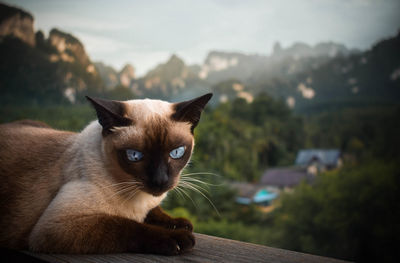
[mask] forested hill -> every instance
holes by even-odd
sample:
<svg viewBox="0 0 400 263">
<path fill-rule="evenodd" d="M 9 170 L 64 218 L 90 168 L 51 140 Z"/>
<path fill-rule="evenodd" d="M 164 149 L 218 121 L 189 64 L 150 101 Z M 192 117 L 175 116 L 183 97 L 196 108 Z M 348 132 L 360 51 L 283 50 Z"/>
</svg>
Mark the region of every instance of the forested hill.
<svg viewBox="0 0 400 263">
<path fill-rule="evenodd" d="M 33 25 L 33 16 L 27 12 L 0 3 L 0 12 L 2 16 L 0 20 L 0 86 L 1 92 L 0 101 L 1 105 L 22 105 L 75 103 L 81 101 L 84 94 L 97 94 L 103 90 L 103 82 L 87 54 L 83 45 L 76 37 L 54 28 L 50 31 L 47 39 L 41 31 L 35 32 Z"/>
<path fill-rule="evenodd" d="M 289 107 L 298 112 L 309 113 L 353 107 L 388 104 L 398 104 L 400 100 L 400 33 L 397 36 L 381 41 L 365 52 L 356 52 L 329 57 L 324 56 L 296 58 L 288 55 L 281 60 L 276 60 L 270 68 L 260 68 L 254 71 L 252 75 L 245 79 L 234 78 L 215 84 L 212 88 L 221 101 L 237 97 L 241 97 L 251 101 L 253 97 L 261 93 L 266 93 L 277 99 L 285 101 Z"/>
<path fill-rule="evenodd" d="M 242 98 L 250 102 L 261 93 L 266 93 L 277 99 L 281 99 L 296 112 L 307 113 L 331 109 L 339 109 L 347 107 L 388 104 L 398 104 L 400 97 L 400 35 L 398 35 L 379 42 L 368 51 L 349 50 L 341 45 L 330 43 L 321 44 L 314 47 L 296 44 L 283 50 L 278 44 L 271 56 L 247 55 L 239 53 L 219 52 L 210 52 L 203 65 L 186 65 L 183 59 L 174 55 L 164 63 L 159 65 L 144 76 L 132 82 L 131 89 L 137 97 L 148 97 L 175 100 L 185 99 L 211 91 L 215 93 L 214 104 L 237 98 Z"/>
<path fill-rule="evenodd" d="M 296 76 L 298 93 L 293 96 L 298 103 L 298 110 L 310 112 L 319 112 L 324 109 L 330 108 L 334 109 L 347 107 L 389 104 L 398 104 L 400 101 L 400 31 L 397 36 L 382 41 L 374 45 L 372 49 L 365 52 L 347 57 L 337 57 L 320 67 L 301 73 Z M 307 97 L 307 91 L 314 90 L 314 96 Z"/>
<path fill-rule="evenodd" d="M 120 72 L 101 62 L 92 62 L 81 41 L 72 35 L 57 29 L 50 30 L 47 39 L 41 31 L 35 32 L 32 14 L 0 3 L 0 69 L 0 86 L 2 94 L 0 101 L 3 105 L 79 104 L 84 101 L 84 95 L 88 94 L 117 99 L 127 99 L 148 97 L 171 100 L 183 100 L 211 91 L 215 93 L 213 101 L 214 105 L 238 98 L 251 102 L 260 94 L 265 93 L 286 103 L 294 111 L 302 113 L 312 113 L 349 107 L 388 104 L 398 104 L 400 97 L 400 34 L 379 42 L 368 51 L 349 49 L 342 45 L 328 42 L 311 46 L 301 43 L 296 43 L 283 49 L 277 42 L 271 55 L 249 55 L 238 53 L 215 51 L 210 52 L 202 65 L 187 65 L 182 58 L 172 55 L 166 62 L 159 65 L 142 77 L 136 77 L 134 66 L 127 64 Z"/>
</svg>

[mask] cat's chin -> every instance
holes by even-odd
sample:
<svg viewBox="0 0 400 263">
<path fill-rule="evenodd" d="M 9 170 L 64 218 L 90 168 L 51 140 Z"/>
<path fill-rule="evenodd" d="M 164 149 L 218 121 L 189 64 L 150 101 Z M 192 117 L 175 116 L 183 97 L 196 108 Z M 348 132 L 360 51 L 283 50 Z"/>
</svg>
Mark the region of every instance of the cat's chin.
<svg viewBox="0 0 400 263">
<path fill-rule="evenodd" d="M 173 184 L 169 184 L 161 187 L 151 186 L 153 185 L 147 185 L 144 189 L 143 187 L 143 191 L 147 193 L 156 197 L 160 197 L 161 195 L 165 194 L 169 191 L 173 189 L 176 186 Z"/>
<path fill-rule="evenodd" d="M 161 193 L 153 193 L 151 194 L 155 197 L 159 197 L 166 193 L 167 192 L 163 192 Z"/>
<path fill-rule="evenodd" d="M 171 189 L 167 189 L 165 190 L 160 191 L 150 190 L 145 190 L 145 192 L 155 197 L 159 197 L 168 192 Z"/>
</svg>

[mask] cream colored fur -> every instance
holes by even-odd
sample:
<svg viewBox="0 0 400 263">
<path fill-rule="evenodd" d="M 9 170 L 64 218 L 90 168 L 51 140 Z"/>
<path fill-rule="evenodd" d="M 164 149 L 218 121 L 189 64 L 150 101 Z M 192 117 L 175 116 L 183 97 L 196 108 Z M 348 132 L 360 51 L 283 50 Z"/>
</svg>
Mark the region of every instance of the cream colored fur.
<svg viewBox="0 0 400 263">
<path fill-rule="evenodd" d="M 76 215 L 87 215 L 101 213 L 128 218 L 142 223 L 149 210 L 159 205 L 162 200 L 166 197 L 166 193 L 156 197 L 140 190 L 129 200 L 123 198 L 117 193 L 118 187 L 111 186 L 115 183 L 112 176 L 109 175 L 105 166 L 107 163 L 104 142 L 102 139 L 102 128 L 97 121 L 93 121 L 79 134 L 75 137 L 71 147 L 69 147 L 65 154 L 66 158 L 65 163 L 61 172 L 64 179 L 65 183 L 40 218 L 34 227 L 29 237 L 29 243 L 30 249 L 35 250 L 35 246 L 42 237 L 42 230 L 48 228 L 71 211 Z M 162 101 L 148 100 L 136 100 L 126 102 L 128 106 L 128 110 L 127 115 L 137 121 L 150 120 L 154 117 L 168 116 L 172 111 L 171 104 Z M 128 140 L 135 137 L 136 132 L 138 136 L 145 131 L 139 126 L 119 128 L 114 131 L 119 133 L 120 137 Z M 178 129 L 181 128 L 189 129 L 189 124 L 184 123 L 180 123 Z M 120 143 L 124 143 L 123 139 Z"/>
</svg>

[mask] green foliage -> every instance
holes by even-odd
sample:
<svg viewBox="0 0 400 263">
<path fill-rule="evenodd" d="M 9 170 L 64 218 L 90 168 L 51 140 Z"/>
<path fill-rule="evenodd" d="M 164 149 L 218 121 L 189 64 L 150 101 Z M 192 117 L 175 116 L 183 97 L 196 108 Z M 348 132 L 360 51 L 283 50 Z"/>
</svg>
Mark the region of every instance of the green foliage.
<svg viewBox="0 0 400 263">
<path fill-rule="evenodd" d="M 237 221 L 231 222 L 233 221 L 221 220 L 222 221 L 209 220 L 211 221 L 199 222 L 194 226 L 196 232 L 221 237 L 248 242 L 260 244 L 270 244 L 270 238 L 272 230 L 266 225 L 251 225 Z"/>
<path fill-rule="evenodd" d="M 240 99 L 220 105 L 214 109 L 206 109 L 200 124 L 195 130 L 196 146 L 191 165 L 187 169 L 187 173 L 201 173 L 190 177 L 200 179 L 207 184 L 198 183 L 207 198 L 195 191 L 185 188 L 186 194 L 172 191 L 162 205 L 175 216 L 183 216 L 191 219 L 197 232 L 305 252 L 362 261 L 373 259 L 377 261 L 390 261 L 394 250 L 393 246 L 400 235 L 397 223 L 400 219 L 398 211 L 394 209 L 398 203 L 399 170 L 400 126 L 397 120 L 400 110 L 398 106 L 352 108 L 300 117 L 292 114 L 282 101 L 277 101 L 266 95 L 260 95 L 250 104 Z M 353 164 L 341 170 L 321 175 L 313 186 L 302 184 L 294 192 L 283 197 L 280 208 L 271 214 L 263 214 L 253 206 L 242 206 L 235 203 L 236 192 L 228 187 L 226 180 L 257 181 L 265 167 L 292 164 L 297 150 L 304 147 L 340 148 Z M 26 118 L 44 121 L 55 128 L 78 131 L 97 117 L 90 106 L 4 106 L 0 107 L 0 123 Z M 131 96 L 129 90 L 118 88 L 106 95 L 111 98 L 118 99 Z M 385 161 L 370 161 L 378 158 Z"/>
<path fill-rule="evenodd" d="M 205 169 L 219 171 L 224 177 L 237 180 L 256 181 L 265 167 L 292 163 L 297 150 L 303 146 L 303 125 L 301 119 L 293 116 L 283 102 L 274 100 L 265 94 L 261 94 L 252 103 L 248 103 L 242 99 L 238 99 L 230 103 L 222 104 L 211 112 L 206 112 L 202 118 L 202 122 L 195 132 L 196 136 L 196 151 L 194 157 L 194 165 Z"/>
<path fill-rule="evenodd" d="M 338 148 L 347 154 L 350 154 L 359 159 L 364 158 L 372 158 L 376 157 L 388 159 L 394 159 L 399 157 L 400 141 L 400 123 L 396 120 L 400 114 L 400 106 L 388 106 L 384 107 L 347 108 L 333 112 L 326 112 L 306 117 L 305 128 L 307 136 L 306 147 L 329 148 Z"/>
<path fill-rule="evenodd" d="M 275 212 L 274 229 L 279 233 L 275 236 L 278 246 L 288 249 L 365 262 L 388 262 L 394 259 L 397 250 L 394 246 L 400 242 L 400 210 L 396 209 L 400 201 L 399 187 L 400 183 L 399 164 L 391 162 L 374 161 L 358 166 L 349 166 L 337 171 L 330 172 L 320 175 L 314 185 L 301 184 L 292 194 L 286 194 L 282 199 L 281 207 Z"/>
<path fill-rule="evenodd" d="M 180 207 L 167 211 L 171 216 L 176 217 L 184 217 L 188 219 L 193 223 L 195 232 L 209 235 L 233 239 L 248 242 L 260 244 L 270 244 L 271 236 L 274 234 L 272 229 L 268 225 L 268 223 L 260 224 L 250 224 L 239 220 L 215 219 L 211 219 L 200 221 L 186 209 L 182 207 Z"/>
<path fill-rule="evenodd" d="M 10 106 L 0 107 L 0 123 L 8 122 L 25 119 L 29 119 L 43 121 L 55 128 L 65 130 L 80 131 L 91 121 L 96 119 L 95 112 L 88 104 L 84 106 L 47 106 L 41 107 L 37 106 L 15 107 Z"/>
<path fill-rule="evenodd" d="M 68 88 L 72 88 L 76 93 L 76 98 L 77 102 L 84 102 L 84 95 L 92 94 L 97 96 L 103 94 L 103 84 L 98 74 L 93 74 L 87 71 L 87 65 L 83 64 L 75 56 L 73 62 L 66 62 L 61 60 L 52 62 L 49 57 L 60 55 L 54 46 L 52 46 L 44 39 L 43 34 L 38 33 L 36 37 L 38 41 L 37 46 L 32 47 L 23 42 L 19 38 L 7 37 L 3 38 L 0 42 L 0 84 L 1 90 L 0 103 L 3 105 L 69 105 L 70 103 L 64 96 L 64 91 Z"/>
<path fill-rule="evenodd" d="M 108 99 L 117 100 L 130 100 L 135 98 L 135 97 L 132 91 L 128 88 L 122 86 L 118 86 L 113 89 L 104 93 L 104 97 Z"/>
<path fill-rule="evenodd" d="M 190 213 L 188 210 L 183 207 L 176 207 L 171 210 L 165 211 L 172 217 L 182 217 L 188 219 L 192 222 L 193 225 L 196 225 L 197 219 L 196 217 L 191 214 Z"/>
<path fill-rule="evenodd" d="M 169 210 L 171 210 L 177 207 L 185 207 L 190 213 L 200 220 L 228 218 L 232 218 L 236 213 L 238 206 L 234 201 L 236 193 L 231 189 L 219 178 L 214 178 L 207 175 L 206 176 L 191 176 L 195 178 L 204 182 L 205 183 L 196 183 L 195 187 L 199 189 L 196 191 L 186 187 L 181 190 L 175 190 L 171 192 L 163 203 L 163 207 Z M 199 193 L 200 190 L 202 194 Z"/>
<path fill-rule="evenodd" d="M 58 64 L 51 63 L 48 59 L 48 54 L 24 43 L 18 39 L 9 37 L 4 39 L 0 42 L 0 83 L 1 89 L 0 104 L 7 105 L 17 104 L 22 105 L 30 104 L 39 105 L 52 103 L 54 104 L 67 103 L 62 94 L 64 85 L 60 72 L 60 68 Z"/>
</svg>

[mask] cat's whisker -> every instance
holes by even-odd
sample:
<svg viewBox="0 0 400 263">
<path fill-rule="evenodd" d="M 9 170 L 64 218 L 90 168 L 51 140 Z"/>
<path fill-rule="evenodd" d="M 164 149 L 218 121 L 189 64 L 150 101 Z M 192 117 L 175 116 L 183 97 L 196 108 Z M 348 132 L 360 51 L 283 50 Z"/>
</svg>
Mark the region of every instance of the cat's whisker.
<svg viewBox="0 0 400 263">
<path fill-rule="evenodd" d="M 121 189 L 117 191 L 108 198 L 110 199 L 115 196 L 118 195 L 122 195 L 128 192 L 134 190 L 139 189 L 142 187 L 138 187 L 135 185 L 130 185 L 132 186 L 128 186 L 124 187 Z"/>
<path fill-rule="evenodd" d="M 174 188 L 173 187 L 173 191 L 175 191 L 178 195 L 179 193 L 179 195 L 182 199 L 186 199 L 185 198 L 180 191 L 179 186 L 178 186 Z"/>
<path fill-rule="evenodd" d="M 214 204 L 202 191 L 197 188 L 192 185 L 194 184 L 190 184 L 187 182 L 182 182 L 182 185 L 180 186 L 185 186 L 187 188 L 195 191 L 202 195 L 207 201 L 208 199 L 208 201 L 214 209 L 219 217 L 220 217 L 220 214 L 218 210 Z"/>
<path fill-rule="evenodd" d="M 128 186 L 129 187 L 125 187 L 115 192 L 110 196 L 107 198 L 111 199 L 115 196 L 120 195 L 122 195 L 127 192 L 131 190 L 132 190 L 132 188 Z"/>
<path fill-rule="evenodd" d="M 190 186 L 203 191 L 206 193 L 209 193 L 208 189 L 206 189 L 203 187 L 199 185 L 197 185 L 191 182 L 185 181 L 180 182 L 185 185 L 190 185 Z"/>
<path fill-rule="evenodd" d="M 196 178 L 190 177 L 181 177 L 180 180 L 188 182 L 194 182 L 202 184 L 208 186 L 219 186 L 223 184 L 214 184 L 202 181 L 202 180 Z"/>
<path fill-rule="evenodd" d="M 129 195 L 129 197 L 124 200 L 122 204 L 123 205 L 127 202 L 131 201 L 142 188 L 140 187 L 135 189 L 134 188 L 134 192 L 133 190 Z"/>
<path fill-rule="evenodd" d="M 207 172 L 195 172 L 193 173 L 181 174 L 181 176 L 185 176 L 200 175 L 210 175 L 214 176 L 221 177 L 221 175 L 213 173 Z"/>
<path fill-rule="evenodd" d="M 122 185 L 116 186 L 116 191 L 119 191 L 117 190 L 122 189 L 126 187 L 137 186 L 141 187 L 143 184 L 141 183 L 136 182 L 134 183 L 127 183 Z"/>
<path fill-rule="evenodd" d="M 178 185 L 176 189 L 180 191 L 186 196 L 190 199 L 196 209 L 199 207 L 197 205 L 192 198 L 184 189 L 179 187 Z"/>
<path fill-rule="evenodd" d="M 136 195 L 138 193 L 139 193 L 142 188 L 138 187 L 140 188 L 137 188 L 133 189 L 130 193 L 129 191 L 129 196 L 126 198 L 125 199 L 123 203 L 127 202 L 128 200 L 128 202 L 133 199 Z"/>
<path fill-rule="evenodd" d="M 128 185 L 137 184 L 141 184 L 140 182 L 132 181 L 125 181 L 127 182 L 123 182 L 111 184 L 104 186 L 99 186 L 103 189 L 105 189 L 118 186 Z"/>
</svg>

